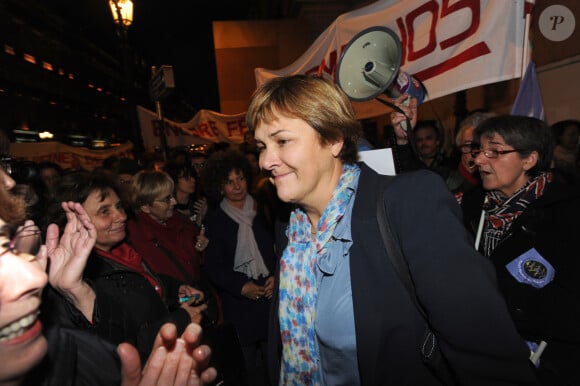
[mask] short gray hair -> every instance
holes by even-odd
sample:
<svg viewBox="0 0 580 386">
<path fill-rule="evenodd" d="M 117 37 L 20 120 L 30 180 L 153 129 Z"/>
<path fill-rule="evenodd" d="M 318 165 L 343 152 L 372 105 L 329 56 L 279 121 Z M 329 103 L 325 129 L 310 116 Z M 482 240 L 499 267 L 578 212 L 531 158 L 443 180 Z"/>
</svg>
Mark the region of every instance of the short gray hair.
<svg viewBox="0 0 580 386">
<path fill-rule="evenodd" d="M 497 116 L 497 114 L 493 112 L 474 112 L 467 116 L 460 124 L 459 129 L 456 136 L 456 146 L 461 146 L 461 138 L 466 129 L 470 128 L 474 128 L 487 119 L 493 117 Z"/>
</svg>

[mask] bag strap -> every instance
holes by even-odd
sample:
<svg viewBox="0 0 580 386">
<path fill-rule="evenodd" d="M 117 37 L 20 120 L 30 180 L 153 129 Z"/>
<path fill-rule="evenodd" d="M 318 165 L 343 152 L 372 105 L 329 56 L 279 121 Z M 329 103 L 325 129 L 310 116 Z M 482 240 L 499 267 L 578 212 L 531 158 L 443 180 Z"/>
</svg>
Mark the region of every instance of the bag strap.
<svg viewBox="0 0 580 386">
<path fill-rule="evenodd" d="M 407 262 L 403 255 L 399 245 L 393 236 L 384 202 L 385 193 L 394 177 L 388 176 L 384 180 L 377 202 L 377 216 L 379 228 L 388 257 L 395 269 L 395 271 L 406 289 L 412 301 L 425 321 L 429 321 L 424 309 L 418 301 L 414 284 L 412 280 Z"/>
<path fill-rule="evenodd" d="M 161 244 L 160 244 L 158 239 L 154 239 L 153 242 L 154 246 L 164 253 L 183 276 L 185 279 L 187 276 L 187 272 L 188 272 L 171 251 Z M 185 283 L 190 284 L 191 279 L 189 280 L 185 280 Z"/>
</svg>

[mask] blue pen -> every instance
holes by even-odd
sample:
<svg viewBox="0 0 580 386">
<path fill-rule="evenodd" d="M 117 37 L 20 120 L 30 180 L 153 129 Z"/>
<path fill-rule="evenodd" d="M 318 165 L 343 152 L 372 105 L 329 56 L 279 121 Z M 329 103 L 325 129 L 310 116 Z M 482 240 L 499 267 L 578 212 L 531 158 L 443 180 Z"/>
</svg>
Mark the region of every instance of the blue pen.
<svg viewBox="0 0 580 386">
<path fill-rule="evenodd" d="M 182 303 L 187 302 L 191 300 L 199 300 L 200 296 L 199 294 L 195 294 L 191 296 L 184 296 L 179 298 L 179 302 Z"/>
</svg>

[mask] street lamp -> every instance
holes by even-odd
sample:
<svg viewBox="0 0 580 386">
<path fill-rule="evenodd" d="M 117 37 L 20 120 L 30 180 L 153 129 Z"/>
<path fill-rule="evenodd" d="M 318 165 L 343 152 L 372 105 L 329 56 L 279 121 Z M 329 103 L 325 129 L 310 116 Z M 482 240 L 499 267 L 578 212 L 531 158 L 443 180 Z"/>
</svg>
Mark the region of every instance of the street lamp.
<svg viewBox="0 0 580 386">
<path fill-rule="evenodd" d="M 110 9 L 115 23 L 117 27 L 117 32 L 121 42 L 122 55 L 123 59 L 124 85 L 124 94 L 126 94 L 123 98 L 127 97 L 130 107 L 132 104 L 130 95 L 132 92 L 132 74 L 130 60 L 131 55 L 128 40 L 127 31 L 133 20 L 133 2 L 130 0 L 109 0 Z M 137 138 L 137 133 L 135 133 L 135 126 L 132 121 L 131 128 L 133 140 Z"/>
<path fill-rule="evenodd" d="M 128 28 L 132 24 L 133 18 L 133 4 L 131 0 L 110 0 L 109 3 L 113 17 L 115 23 L 124 29 Z"/>
</svg>

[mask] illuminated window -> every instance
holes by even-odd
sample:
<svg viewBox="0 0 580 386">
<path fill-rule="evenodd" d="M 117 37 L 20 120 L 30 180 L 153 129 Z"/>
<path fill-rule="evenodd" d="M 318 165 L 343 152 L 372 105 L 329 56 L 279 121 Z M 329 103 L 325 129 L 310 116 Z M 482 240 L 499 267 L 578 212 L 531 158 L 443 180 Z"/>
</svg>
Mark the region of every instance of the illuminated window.
<svg viewBox="0 0 580 386">
<path fill-rule="evenodd" d="M 14 57 L 15 53 L 14 48 L 8 45 L 4 45 L 4 51 L 6 54 L 13 55 Z"/>
<path fill-rule="evenodd" d="M 30 63 L 35 64 L 37 63 L 35 57 L 29 54 L 24 54 L 24 60 Z"/>
<path fill-rule="evenodd" d="M 49 71 L 53 71 L 53 67 L 52 64 L 51 64 L 47 62 L 42 62 L 42 67 L 47 70 Z"/>
</svg>

